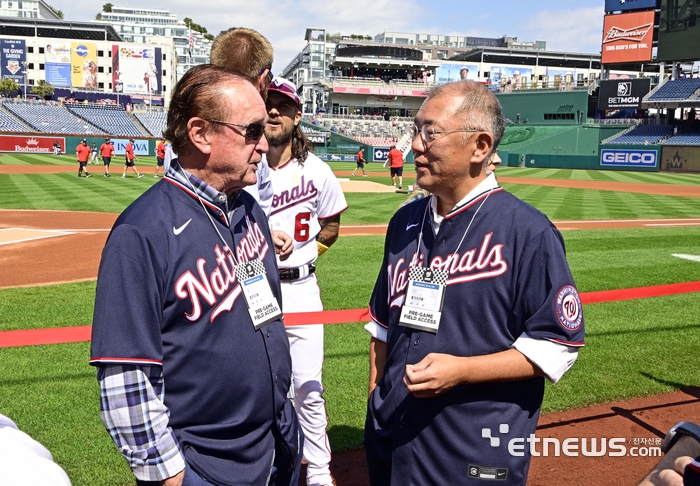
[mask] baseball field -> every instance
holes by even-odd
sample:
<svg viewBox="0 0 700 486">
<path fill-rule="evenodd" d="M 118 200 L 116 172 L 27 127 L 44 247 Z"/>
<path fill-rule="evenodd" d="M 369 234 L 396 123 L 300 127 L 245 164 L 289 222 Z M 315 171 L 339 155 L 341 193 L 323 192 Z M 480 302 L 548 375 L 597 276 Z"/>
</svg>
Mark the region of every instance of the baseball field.
<svg viewBox="0 0 700 486">
<path fill-rule="evenodd" d="M 546 213 L 562 231 L 572 272 L 583 299 L 588 341 L 573 369 L 555 386 L 547 386 L 538 437 L 625 439 L 626 456 L 577 454 L 533 458 L 529 484 L 533 486 L 580 484 L 601 486 L 634 484 L 659 460 L 654 451 L 670 426 L 683 419 L 700 420 L 700 175 L 512 168 L 502 167 L 497 172 L 501 186 Z M 142 157 L 138 167 L 146 177 L 121 179 L 121 165 L 114 163 L 111 178 L 103 178 L 101 167 L 88 166 L 92 179 L 78 178 L 75 157 L 3 154 L 0 163 L 0 412 L 12 418 L 20 428 L 44 444 L 77 486 L 119 486 L 133 484 L 133 477 L 99 420 L 99 392 L 93 367 L 88 366 L 89 342 L 8 347 L 9 338 L 21 330 L 46 329 L 59 335 L 90 325 L 100 253 L 116 215 L 154 183 L 154 158 Z M 332 163 L 333 170 L 342 180 L 349 206 L 341 221 L 341 238 L 316 264 L 325 310 L 366 308 L 382 258 L 385 224 L 408 196 L 388 190 L 389 174 L 380 164 L 369 164 L 367 178 L 350 178 L 354 163 Z M 368 337 L 361 322 L 327 325 L 324 376 L 334 472 L 340 486 L 365 484 L 361 447 L 368 372 Z M 414 183 L 409 175 L 404 178 L 404 187 Z"/>
</svg>

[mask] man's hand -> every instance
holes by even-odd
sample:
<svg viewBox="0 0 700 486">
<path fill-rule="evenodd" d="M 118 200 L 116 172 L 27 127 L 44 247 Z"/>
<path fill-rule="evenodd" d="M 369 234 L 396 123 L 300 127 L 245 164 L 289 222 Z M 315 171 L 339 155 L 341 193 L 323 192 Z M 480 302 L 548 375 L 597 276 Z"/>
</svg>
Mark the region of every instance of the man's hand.
<svg viewBox="0 0 700 486">
<path fill-rule="evenodd" d="M 660 486 L 683 486 L 684 483 L 683 476 L 684 471 L 687 465 L 691 463 L 693 459 L 688 456 L 683 456 L 676 459 L 674 463 L 674 469 L 676 470 L 666 469 L 661 471 L 658 476 L 660 481 Z"/>
<path fill-rule="evenodd" d="M 184 478 L 185 474 L 184 468 L 181 472 L 172 477 L 165 480 L 161 481 L 161 486 L 181 486 L 183 483 Z"/>
<path fill-rule="evenodd" d="M 275 247 L 275 251 L 279 256 L 281 261 L 286 260 L 292 254 L 293 250 L 293 239 L 289 235 L 282 231 L 274 230 L 273 229 L 272 234 L 273 243 Z"/>
<path fill-rule="evenodd" d="M 407 386 L 409 391 L 418 398 L 428 398 L 437 396 L 461 384 L 460 366 L 465 358 L 462 358 L 447 354 L 431 353 L 418 363 L 413 365 L 406 365 L 406 373 L 404 377 L 404 382 Z"/>
</svg>

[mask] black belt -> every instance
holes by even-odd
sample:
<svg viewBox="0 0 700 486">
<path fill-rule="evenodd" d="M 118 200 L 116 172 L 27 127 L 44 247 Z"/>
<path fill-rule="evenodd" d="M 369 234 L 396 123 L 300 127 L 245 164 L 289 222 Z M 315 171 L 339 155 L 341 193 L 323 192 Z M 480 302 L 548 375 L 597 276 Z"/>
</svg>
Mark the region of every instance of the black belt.
<svg viewBox="0 0 700 486">
<path fill-rule="evenodd" d="M 315 273 L 315 267 L 313 264 L 309 264 L 301 267 L 293 268 L 282 268 L 278 269 L 280 281 L 291 281 L 296 280 L 300 278 L 300 276 L 307 276 Z M 307 267 L 308 269 L 308 273 L 306 273 Z"/>
</svg>

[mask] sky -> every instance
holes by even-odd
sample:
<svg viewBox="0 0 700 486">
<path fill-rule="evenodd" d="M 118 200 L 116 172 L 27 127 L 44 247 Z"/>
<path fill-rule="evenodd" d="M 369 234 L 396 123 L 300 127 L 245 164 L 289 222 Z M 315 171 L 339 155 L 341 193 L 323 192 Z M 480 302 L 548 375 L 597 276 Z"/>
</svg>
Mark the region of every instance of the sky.
<svg viewBox="0 0 700 486">
<path fill-rule="evenodd" d="M 186 0 L 143 0 L 121 3 L 117 0 L 112 0 L 113 5 L 160 9 L 168 9 L 181 19 L 188 17 L 214 35 L 231 27 L 248 27 L 259 31 L 271 41 L 275 51 L 274 73 L 282 70 L 305 45 L 304 36 L 306 28 L 325 28 L 327 33 L 358 34 L 373 36 L 384 31 L 447 35 L 461 35 L 485 37 L 499 37 L 505 34 L 516 37 L 521 41 L 546 40 L 547 50 L 600 53 L 604 8 L 604 0 L 540 0 L 536 1 L 498 0 L 433 0 L 429 2 L 416 0 L 225 0 L 194 1 Z M 49 4 L 63 11 L 65 20 L 92 20 L 106 2 L 101 0 L 48 0 Z"/>
</svg>

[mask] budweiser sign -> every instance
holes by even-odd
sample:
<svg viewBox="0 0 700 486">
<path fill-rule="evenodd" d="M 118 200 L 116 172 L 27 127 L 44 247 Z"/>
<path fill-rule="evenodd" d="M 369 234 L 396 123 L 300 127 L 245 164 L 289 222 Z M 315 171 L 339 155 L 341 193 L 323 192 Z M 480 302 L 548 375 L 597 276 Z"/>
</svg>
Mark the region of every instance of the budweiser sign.
<svg viewBox="0 0 700 486">
<path fill-rule="evenodd" d="M 650 11 L 608 15 L 605 16 L 601 49 L 601 62 L 605 64 L 616 63 L 641 62 L 651 60 L 654 17 L 654 10 Z"/>
<path fill-rule="evenodd" d="M 65 138 L 61 137 L 23 136 L 0 136 L 0 152 L 35 153 L 53 153 L 53 145 L 56 141 L 60 142 L 62 148 L 65 150 L 66 145 Z"/>
<path fill-rule="evenodd" d="M 645 25 L 640 26 L 629 29 L 623 29 L 616 26 L 612 26 L 607 33 L 603 41 L 603 44 L 624 39 L 630 41 L 639 42 L 643 41 L 650 29 L 651 29 L 654 24 L 650 23 Z"/>
</svg>

